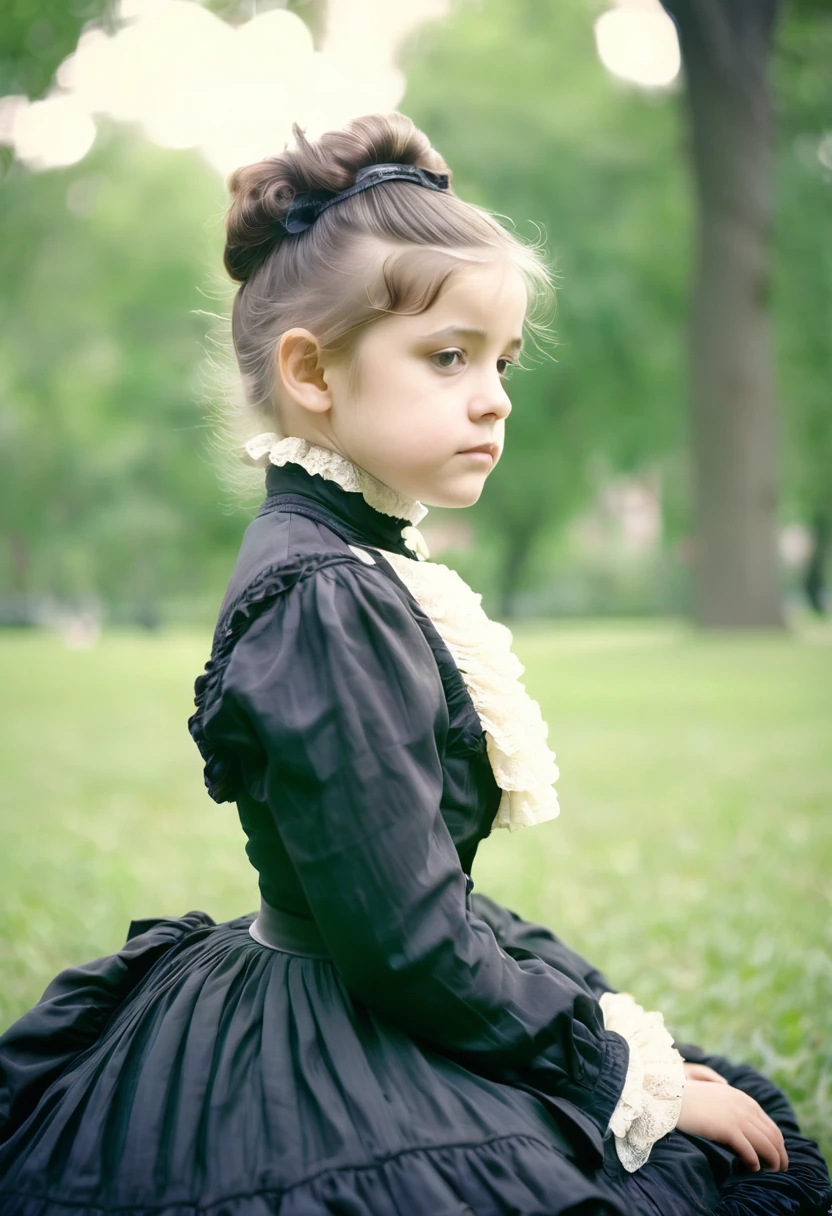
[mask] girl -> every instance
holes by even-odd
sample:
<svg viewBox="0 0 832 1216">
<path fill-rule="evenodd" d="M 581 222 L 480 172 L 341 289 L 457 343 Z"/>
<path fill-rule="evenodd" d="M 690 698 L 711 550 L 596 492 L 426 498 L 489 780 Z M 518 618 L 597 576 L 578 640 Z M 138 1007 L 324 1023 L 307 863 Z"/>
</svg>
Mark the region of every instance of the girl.
<svg viewBox="0 0 832 1216">
<path fill-rule="evenodd" d="M 556 816 L 556 768 L 538 706 L 525 692 L 508 630 L 488 620 L 476 595 L 450 569 L 430 561 L 417 527 L 430 504 L 459 508 L 475 503 L 503 448 L 510 405 L 503 377 L 520 352 L 528 304 L 547 284 L 543 263 L 488 214 L 453 195 L 446 164 L 407 118 L 397 114 L 367 117 L 311 143 L 296 128 L 297 148 L 234 174 L 225 263 L 238 288 L 232 334 L 247 393 L 269 426 L 246 445 L 247 459 L 265 465 L 267 496 L 241 544 L 190 723 L 213 799 L 236 802 L 262 896 L 259 912 L 219 925 L 204 913 L 134 923 L 119 954 L 60 974 L 38 1005 L 0 1038 L 0 1209 L 5 1216 L 111 1213 L 141 1216 L 416 1216 L 785 1214 L 825 1212 L 832 1201 L 826 1167 L 815 1144 L 801 1135 L 784 1095 L 756 1071 L 672 1041 L 658 1013 L 646 1011 L 546 929 L 471 891 L 477 844 L 495 828 L 526 828 Z"/>
</svg>

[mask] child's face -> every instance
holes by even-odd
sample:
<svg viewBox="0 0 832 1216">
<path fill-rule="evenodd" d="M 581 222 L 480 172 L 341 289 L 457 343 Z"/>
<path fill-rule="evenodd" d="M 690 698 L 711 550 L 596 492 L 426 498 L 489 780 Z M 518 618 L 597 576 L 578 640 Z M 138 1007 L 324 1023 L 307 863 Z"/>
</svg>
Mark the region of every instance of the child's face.
<svg viewBox="0 0 832 1216">
<path fill-rule="evenodd" d="M 329 367 L 326 377 L 333 400 L 329 420 L 333 447 L 391 487 L 430 506 L 463 507 L 478 501 L 485 481 L 502 452 L 506 417 L 512 408 L 502 379 L 509 364 L 517 360 L 527 304 L 526 286 L 517 268 L 506 258 L 494 262 L 467 266 L 455 273 L 430 309 L 416 316 L 391 315 L 371 325 L 359 341 L 355 356 L 355 389 L 351 393 L 347 366 Z M 495 458 L 463 453 L 486 442 L 496 444 Z"/>
</svg>

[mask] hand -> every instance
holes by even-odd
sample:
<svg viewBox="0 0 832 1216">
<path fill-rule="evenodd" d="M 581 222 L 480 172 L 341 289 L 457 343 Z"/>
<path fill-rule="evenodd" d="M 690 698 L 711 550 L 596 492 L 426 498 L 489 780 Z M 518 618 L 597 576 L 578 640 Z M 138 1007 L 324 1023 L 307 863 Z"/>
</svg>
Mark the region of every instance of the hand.
<svg viewBox="0 0 832 1216">
<path fill-rule="evenodd" d="M 760 1171 L 763 1162 L 774 1171 L 788 1169 L 788 1159 L 782 1134 L 779 1128 L 756 1101 L 747 1094 L 729 1084 L 719 1085 L 708 1079 L 693 1079 L 688 1075 L 680 1114 L 677 1124 L 678 1130 L 711 1139 L 729 1146 L 753 1172 Z M 685 1064 L 685 1069 L 701 1069 L 706 1066 Z"/>
<path fill-rule="evenodd" d="M 694 1080 L 711 1081 L 725 1084 L 729 1084 L 726 1078 L 714 1070 L 707 1066 L 702 1064 L 689 1062 L 684 1062 L 684 1070 L 687 1080 Z"/>
</svg>

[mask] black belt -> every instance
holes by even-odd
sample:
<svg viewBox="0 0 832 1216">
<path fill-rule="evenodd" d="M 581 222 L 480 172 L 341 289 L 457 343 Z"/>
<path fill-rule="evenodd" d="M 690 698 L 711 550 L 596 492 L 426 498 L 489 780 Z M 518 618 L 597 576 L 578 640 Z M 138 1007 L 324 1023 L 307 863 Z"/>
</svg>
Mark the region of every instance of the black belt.
<svg viewBox="0 0 832 1216">
<path fill-rule="evenodd" d="M 314 920 L 289 913 L 270 904 L 262 896 L 260 910 L 249 928 L 250 935 L 262 945 L 287 953 L 310 957 L 332 959 L 323 938 Z M 471 892 L 474 884 L 470 876 L 466 875 L 466 908 L 471 909 Z"/>
<path fill-rule="evenodd" d="M 326 959 L 331 958 L 323 939 L 314 920 L 297 916 L 275 907 L 261 898 L 261 905 L 259 913 L 249 928 L 250 935 L 261 944 L 270 948 L 293 954 Z"/>
</svg>

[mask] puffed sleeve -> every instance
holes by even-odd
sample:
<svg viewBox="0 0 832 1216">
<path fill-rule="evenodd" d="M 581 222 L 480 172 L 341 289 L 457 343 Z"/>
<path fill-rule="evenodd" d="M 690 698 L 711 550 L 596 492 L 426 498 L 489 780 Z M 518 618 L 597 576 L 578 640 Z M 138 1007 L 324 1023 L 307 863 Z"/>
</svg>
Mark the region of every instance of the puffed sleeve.
<svg viewBox="0 0 832 1216">
<path fill-rule="evenodd" d="M 268 804 L 318 927 L 349 991 L 376 1012 L 485 1075 L 509 1077 L 576 1105 L 604 1136 L 623 1087 L 628 1061 L 627 1040 L 605 1027 L 601 1008 L 586 987 L 532 953 L 516 960 L 501 948 L 489 924 L 466 907 L 466 879 L 440 809 L 443 787 L 442 748 L 449 717 L 440 677 L 431 649 L 395 585 L 378 569 L 348 562 L 319 569 L 277 598 L 236 643 L 224 674 L 220 707 L 205 723 L 206 736 L 243 741 L 247 736 L 263 758 L 252 794 Z"/>
</svg>

